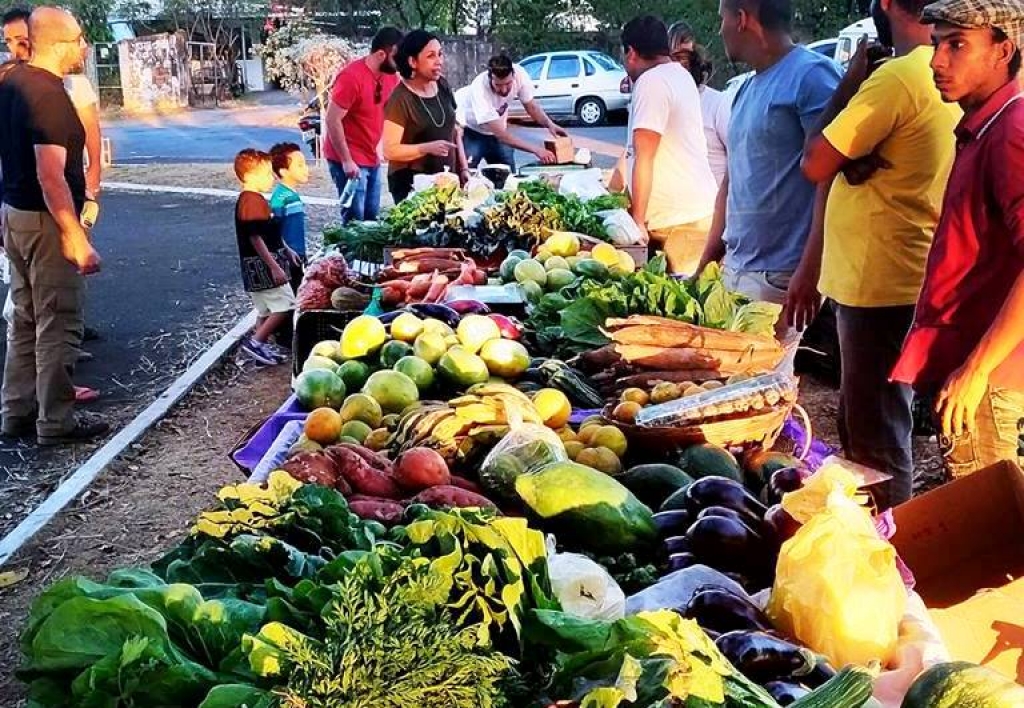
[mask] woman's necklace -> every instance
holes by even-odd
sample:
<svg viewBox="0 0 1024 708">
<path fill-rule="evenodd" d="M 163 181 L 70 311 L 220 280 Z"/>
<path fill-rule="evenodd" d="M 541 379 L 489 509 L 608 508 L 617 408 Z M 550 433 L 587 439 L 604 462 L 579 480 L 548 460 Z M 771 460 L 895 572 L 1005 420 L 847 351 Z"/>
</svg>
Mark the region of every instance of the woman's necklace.
<svg viewBox="0 0 1024 708">
<path fill-rule="evenodd" d="M 431 98 L 437 99 L 438 104 L 441 110 L 441 115 L 440 120 L 436 120 L 423 97 L 420 93 L 410 87 L 410 90 L 416 95 L 424 110 L 433 125 L 437 128 L 442 128 L 445 124 L 447 112 L 445 106 L 440 101 L 439 97 L 440 89 L 438 89 L 438 93 Z"/>
</svg>

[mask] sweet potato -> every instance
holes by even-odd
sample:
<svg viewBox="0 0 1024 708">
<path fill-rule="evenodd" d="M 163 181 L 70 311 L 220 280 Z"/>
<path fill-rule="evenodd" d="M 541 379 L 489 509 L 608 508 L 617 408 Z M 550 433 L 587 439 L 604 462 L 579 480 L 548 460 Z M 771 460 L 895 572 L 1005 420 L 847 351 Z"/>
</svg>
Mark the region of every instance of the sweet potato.
<svg viewBox="0 0 1024 708">
<path fill-rule="evenodd" d="M 434 508 L 496 508 L 495 504 L 485 497 L 479 494 L 451 485 L 440 485 L 422 491 L 412 499 L 410 503 L 421 503 Z"/>
<path fill-rule="evenodd" d="M 361 445 L 350 443 L 338 443 L 327 448 L 326 452 L 330 455 L 332 449 L 337 447 L 348 450 L 359 456 L 372 467 L 388 474 L 393 474 L 394 470 L 394 465 L 388 458 Z"/>
<path fill-rule="evenodd" d="M 443 248 L 423 247 L 421 248 L 416 248 L 396 249 L 391 252 L 392 261 L 399 261 L 426 256 L 440 258 L 449 258 L 455 260 L 462 260 L 466 257 L 464 249 L 460 248 Z"/>
<path fill-rule="evenodd" d="M 428 290 L 423 299 L 424 302 L 435 303 L 439 301 L 444 294 L 448 285 L 449 281 L 448 277 L 444 275 L 435 274 Z"/>
<path fill-rule="evenodd" d="M 742 333 L 713 329 L 661 318 L 644 316 L 621 320 L 611 319 L 604 323 L 611 339 L 619 344 L 674 347 L 689 347 L 710 350 L 737 351 L 778 349 L 782 347 L 775 338 L 763 337 Z M 623 322 L 627 322 L 627 326 L 618 326 Z"/>
<path fill-rule="evenodd" d="M 450 480 L 449 484 L 458 488 L 478 494 L 483 495 L 483 490 L 478 484 L 466 478 L 455 475 L 450 475 Z"/>
<path fill-rule="evenodd" d="M 404 508 L 401 504 L 391 501 L 377 499 L 375 500 L 349 500 L 349 507 L 351 511 L 362 519 L 376 521 L 388 526 L 398 525 L 403 519 Z"/>
<path fill-rule="evenodd" d="M 701 350 L 685 347 L 669 347 L 617 344 L 614 349 L 622 358 L 629 362 L 646 368 L 660 370 L 711 369 L 717 369 L 720 361 L 708 355 Z"/>
<path fill-rule="evenodd" d="M 411 491 L 416 491 L 440 485 L 449 485 L 451 477 L 447 464 L 442 456 L 433 449 L 418 447 L 403 452 L 396 461 L 394 475 L 396 482 L 402 487 Z"/>
<path fill-rule="evenodd" d="M 352 451 L 338 446 L 332 446 L 332 457 L 338 462 L 339 470 L 339 476 L 345 479 L 355 492 L 373 497 L 388 499 L 400 499 L 402 494 L 400 489 L 390 474 L 373 467 L 359 455 Z"/>
<path fill-rule="evenodd" d="M 304 483 L 312 483 L 337 488 L 339 472 L 336 461 L 330 456 L 322 452 L 303 452 L 295 455 L 282 464 L 280 468 L 297 480 Z"/>
</svg>

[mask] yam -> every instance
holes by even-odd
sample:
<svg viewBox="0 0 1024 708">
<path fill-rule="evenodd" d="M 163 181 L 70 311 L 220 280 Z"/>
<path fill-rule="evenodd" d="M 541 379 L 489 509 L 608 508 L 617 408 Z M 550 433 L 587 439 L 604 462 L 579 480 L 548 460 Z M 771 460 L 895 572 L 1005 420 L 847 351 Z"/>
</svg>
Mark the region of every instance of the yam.
<svg viewBox="0 0 1024 708">
<path fill-rule="evenodd" d="M 719 360 L 706 354 L 702 350 L 685 347 L 666 347 L 617 344 L 614 349 L 621 357 L 632 364 L 651 369 L 666 370 L 714 369 L 719 368 Z"/>
</svg>

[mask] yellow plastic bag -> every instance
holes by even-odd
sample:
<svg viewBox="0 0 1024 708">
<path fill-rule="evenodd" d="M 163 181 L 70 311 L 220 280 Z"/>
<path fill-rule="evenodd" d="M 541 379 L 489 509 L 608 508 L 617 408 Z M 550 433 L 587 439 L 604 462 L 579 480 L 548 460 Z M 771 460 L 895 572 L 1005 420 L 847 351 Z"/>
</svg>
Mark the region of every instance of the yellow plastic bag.
<svg viewBox="0 0 1024 708">
<path fill-rule="evenodd" d="M 790 634 L 840 667 L 852 663 L 864 665 L 873 660 L 888 664 L 897 649 L 898 629 L 906 608 L 907 594 L 896 564 L 896 550 L 877 534 L 868 511 L 855 502 L 848 486 L 841 485 L 826 497 L 825 508 L 810 518 L 781 549 L 768 609 L 769 615 L 778 628 Z"/>
</svg>

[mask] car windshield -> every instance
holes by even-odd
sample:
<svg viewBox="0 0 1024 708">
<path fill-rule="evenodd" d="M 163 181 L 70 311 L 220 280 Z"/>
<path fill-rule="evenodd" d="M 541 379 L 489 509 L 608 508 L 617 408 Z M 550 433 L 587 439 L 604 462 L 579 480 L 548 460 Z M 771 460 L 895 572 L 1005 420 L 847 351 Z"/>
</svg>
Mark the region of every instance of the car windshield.
<svg viewBox="0 0 1024 708">
<path fill-rule="evenodd" d="M 589 53 L 586 55 L 603 69 L 607 71 L 618 71 L 622 70 L 622 67 L 610 57 L 606 55 L 598 53 Z"/>
</svg>

